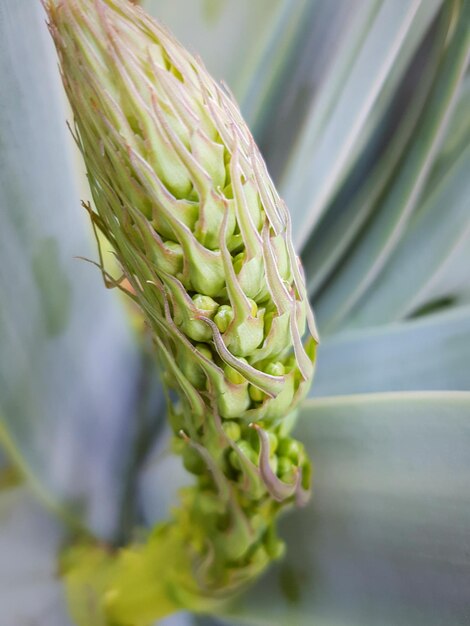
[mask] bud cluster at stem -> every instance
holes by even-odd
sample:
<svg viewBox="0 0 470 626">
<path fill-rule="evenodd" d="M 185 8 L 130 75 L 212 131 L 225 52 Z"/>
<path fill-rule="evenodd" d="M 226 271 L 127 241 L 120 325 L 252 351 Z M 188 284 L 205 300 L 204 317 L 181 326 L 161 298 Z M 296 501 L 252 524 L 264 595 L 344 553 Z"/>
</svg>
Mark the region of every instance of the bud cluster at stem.
<svg viewBox="0 0 470 626">
<path fill-rule="evenodd" d="M 310 465 L 302 445 L 290 437 L 297 405 L 307 392 L 313 374 L 316 334 L 300 264 L 292 245 L 289 214 L 272 183 L 263 160 L 235 103 L 196 60 L 163 28 L 138 8 L 123 0 L 63 0 L 48 6 L 51 31 L 58 51 L 64 84 L 74 113 L 77 140 L 86 164 L 95 210 L 89 209 L 94 224 L 111 243 L 133 300 L 138 304 L 150 329 L 168 393 L 169 419 L 175 435 L 173 448 L 182 455 L 185 467 L 195 476 L 195 484 L 183 492 L 181 508 L 172 523 L 185 527 L 181 534 L 191 558 L 193 594 L 222 595 L 240 587 L 260 572 L 282 550 L 273 525 L 279 509 L 292 503 L 303 504 L 310 488 Z"/>
</svg>

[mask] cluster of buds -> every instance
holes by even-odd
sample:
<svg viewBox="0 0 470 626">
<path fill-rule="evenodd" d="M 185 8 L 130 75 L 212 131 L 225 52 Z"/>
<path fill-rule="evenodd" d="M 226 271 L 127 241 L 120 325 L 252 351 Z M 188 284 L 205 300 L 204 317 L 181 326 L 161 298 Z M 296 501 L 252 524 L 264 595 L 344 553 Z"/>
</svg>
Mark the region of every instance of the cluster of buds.
<svg viewBox="0 0 470 626">
<path fill-rule="evenodd" d="M 58 51 L 63 80 L 74 114 L 77 141 L 84 157 L 95 208 L 88 207 L 93 223 L 112 245 L 125 282 L 105 277 L 111 284 L 122 287 L 141 309 L 152 336 L 167 392 L 170 422 L 175 435 L 174 446 L 196 482 L 182 494 L 181 509 L 171 524 L 186 524 L 180 536 L 190 557 L 193 588 L 184 592 L 222 597 L 253 579 L 283 549 L 273 527 L 277 514 L 286 505 L 306 502 L 310 485 L 310 466 L 302 445 L 290 437 L 297 405 L 307 392 L 313 373 L 316 333 L 299 261 L 292 246 L 289 214 L 272 183 L 263 160 L 232 97 L 211 78 L 200 61 L 189 54 L 168 31 L 127 0 L 60 0 L 48 4 L 50 28 Z"/>
</svg>

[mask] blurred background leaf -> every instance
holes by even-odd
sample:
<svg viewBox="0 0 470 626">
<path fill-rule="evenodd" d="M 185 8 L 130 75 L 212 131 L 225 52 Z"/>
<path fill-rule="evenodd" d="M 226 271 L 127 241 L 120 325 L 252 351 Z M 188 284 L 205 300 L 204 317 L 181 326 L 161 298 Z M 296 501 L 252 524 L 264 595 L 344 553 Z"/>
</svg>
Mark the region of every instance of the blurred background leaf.
<svg viewBox="0 0 470 626">
<path fill-rule="evenodd" d="M 382 275 L 356 309 L 355 315 L 350 317 L 345 326 L 349 327 L 384 323 L 404 318 L 418 311 L 429 303 L 459 298 L 470 289 L 468 278 L 470 263 L 470 225 L 469 214 L 470 180 L 468 174 L 470 170 L 470 125 L 459 130 L 465 141 L 451 155 L 434 166 L 431 183 L 392 256 L 383 271 Z M 467 115 L 470 108 L 469 90 L 465 89 L 462 95 L 467 107 Z M 452 142 L 452 133 L 449 138 Z"/>
<path fill-rule="evenodd" d="M 0 589 L 0 626 L 71 626 L 67 613 L 62 585 L 58 577 L 57 553 L 63 539 L 64 533 L 59 521 L 36 501 L 27 486 L 19 486 L 8 489 L 0 489 Z"/>
<path fill-rule="evenodd" d="M 96 257 L 85 215 L 81 209 L 69 132 L 65 125 L 66 111 L 54 52 L 39 3 L 1 1 L 0 5 L 0 81 L 2 85 L 0 115 L 0 340 L 2 355 L 0 362 L 0 430 L 4 444 L 47 501 L 66 509 L 101 536 L 109 537 L 115 534 L 124 483 L 123 471 L 128 468 L 133 429 L 131 416 L 135 413 L 139 378 L 139 357 L 120 303 L 114 294 L 104 289 L 99 271 L 75 256 Z"/>
<path fill-rule="evenodd" d="M 293 149 L 283 173 L 282 189 L 295 221 L 294 233 L 299 246 L 303 246 L 311 232 L 327 209 L 330 200 L 363 147 L 368 143 L 395 93 L 395 89 L 433 16 L 441 2 L 400 2 L 386 0 L 382 2 L 351 3 L 350 9 L 355 15 L 333 55 L 328 78 L 320 87 L 320 94 L 313 98 L 297 143 Z M 344 3 L 339 4 L 344 10 Z"/>
<path fill-rule="evenodd" d="M 340 333 L 326 339 L 320 346 L 318 352 L 318 364 L 315 382 L 310 392 L 311 396 L 342 395 L 346 394 L 391 391 L 444 390 L 470 390 L 469 366 L 470 362 L 470 308 L 466 306 L 443 311 L 432 315 L 378 327 Z"/>
<path fill-rule="evenodd" d="M 468 622 L 468 590 L 470 586 L 470 509 L 468 452 L 470 444 L 470 393 L 385 394 L 312 400 L 305 404 L 297 432 L 314 460 L 314 495 L 307 509 L 286 516 L 280 527 L 289 547 L 286 556 L 232 608 L 235 623 L 265 626 L 353 626 L 442 625 L 465 626 Z"/>
<path fill-rule="evenodd" d="M 424 108 L 415 126 L 412 139 L 377 206 L 373 216 L 364 227 L 354 245 L 330 277 L 327 286 L 316 298 L 316 310 L 320 328 L 329 334 L 347 324 L 362 299 L 367 299 L 367 290 L 383 278 L 381 273 L 392 255 L 405 231 L 411 215 L 416 208 L 440 144 L 451 113 L 455 105 L 468 59 L 470 37 L 467 18 L 470 7 L 467 3 L 447 2 L 438 19 L 447 25 L 442 56 L 436 66 L 436 74 Z"/>
</svg>

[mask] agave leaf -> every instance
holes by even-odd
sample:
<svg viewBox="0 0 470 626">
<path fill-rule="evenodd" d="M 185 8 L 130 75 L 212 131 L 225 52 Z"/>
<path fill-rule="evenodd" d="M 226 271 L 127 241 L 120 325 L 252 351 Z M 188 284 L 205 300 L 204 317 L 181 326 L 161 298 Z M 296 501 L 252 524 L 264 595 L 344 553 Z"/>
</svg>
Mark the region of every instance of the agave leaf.
<svg viewBox="0 0 470 626">
<path fill-rule="evenodd" d="M 72 626 L 68 618 L 62 585 L 57 576 L 57 554 L 63 539 L 63 531 L 58 521 L 35 501 L 30 491 L 24 486 L 0 491 L 0 555 L 0 601 L 1 611 L 0 624 L 7 626 L 17 626 L 30 624 L 36 626 Z"/>
<path fill-rule="evenodd" d="M 381 276 L 380 281 L 376 282 L 368 295 L 343 326 L 348 328 L 385 323 L 403 318 L 431 302 L 446 298 L 457 298 L 463 292 L 469 291 L 470 243 L 470 216 L 468 202 L 470 195 L 470 143 L 465 148 L 428 195 L 423 204 L 413 217 L 407 230 Z"/>
<path fill-rule="evenodd" d="M 442 390 L 470 390 L 470 378 L 468 374 L 470 359 L 470 307 L 461 307 L 400 323 L 346 332 L 328 338 L 319 346 L 317 372 L 311 395 L 320 396 L 389 391 Z"/>
<path fill-rule="evenodd" d="M 145 523 L 150 527 L 167 519 L 171 512 L 178 504 L 178 490 L 194 482 L 193 476 L 185 470 L 179 456 L 171 452 L 171 433 L 168 427 L 155 444 L 154 449 L 149 455 L 139 474 L 139 480 L 138 484 L 140 509 Z"/>
<path fill-rule="evenodd" d="M 298 431 L 316 462 L 315 495 L 307 509 L 285 518 L 281 528 L 290 548 L 283 561 L 233 606 L 231 615 L 235 622 L 262 626 L 366 626 L 408 624 L 428 626 L 447 624 L 462 626 L 468 623 L 468 590 L 470 586 L 470 558 L 466 548 L 470 540 L 470 464 L 468 454 L 470 442 L 470 393 L 441 392 L 409 394 L 384 394 L 311 400 L 304 407 Z"/>
<path fill-rule="evenodd" d="M 256 37 L 256 56 L 250 54 L 234 84 L 234 90 L 238 97 L 244 115 L 255 137 L 262 137 L 266 132 L 270 134 L 272 126 L 269 122 L 269 116 L 279 107 L 279 99 L 283 96 L 284 86 L 288 71 L 296 64 L 296 55 L 302 42 L 308 33 L 307 29 L 310 25 L 316 8 L 316 2 L 305 0 L 282 0 L 274 10 L 271 2 L 261 21 L 263 25 L 262 37 Z"/>
<path fill-rule="evenodd" d="M 327 0 L 315 0 L 312 4 L 312 12 L 306 19 L 306 35 L 302 39 L 296 58 L 284 80 L 282 91 L 269 108 L 268 122 L 262 136 L 258 138 L 264 151 L 271 174 L 277 179 L 288 170 L 298 151 L 304 149 L 303 141 L 308 131 L 312 146 L 316 145 L 316 139 L 324 126 L 352 66 L 352 60 L 378 9 L 381 0 L 367 0 L 358 4 L 339 2 L 332 3 Z M 302 170 L 294 170 L 286 175 L 282 182 L 289 186 L 289 179 L 295 177 L 299 183 L 309 165 L 307 160 L 302 166 Z M 303 215 L 301 207 L 295 207 L 294 224 Z"/>
<path fill-rule="evenodd" d="M 463 80 L 459 94 L 458 101 L 450 121 L 445 140 L 434 164 L 432 174 L 430 181 L 430 193 L 448 170 L 463 153 L 468 144 L 470 136 L 470 116 L 467 114 L 470 106 L 470 77 L 468 72 Z"/>
<path fill-rule="evenodd" d="M 309 292 L 315 301 L 316 295 L 355 240 L 367 221 L 375 211 L 380 209 L 380 198 L 391 183 L 396 167 L 405 156 L 417 124 L 426 105 L 445 45 L 451 14 L 450 7 L 445 8 L 428 35 L 424 37 L 388 107 L 374 136 L 356 160 L 349 174 L 329 205 L 325 215 L 304 247 L 303 260 L 309 283 Z"/>
<path fill-rule="evenodd" d="M 76 255 L 93 257 L 91 236 L 80 208 L 69 135 L 65 125 L 65 109 L 53 51 L 40 3 L 0 2 L 0 73 L 1 79 L 0 140 L 0 259 L 0 436 L 9 451 L 49 503 L 65 503 L 69 515 L 72 507 L 81 522 L 92 526 L 97 533 L 108 536 L 115 530 L 122 491 L 124 469 L 129 460 L 131 436 L 130 417 L 134 412 L 138 358 L 116 295 L 104 290 L 99 272 L 90 265 L 76 259 Z"/>
<path fill-rule="evenodd" d="M 330 333 L 339 328 L 373 283 L 381 278 L 381 272 L 404 232 L 411 213 L 415 208 L 439 146 L 451 112 L 455 104 L 460 84 L 467 64 L 470 42 L 470 36 L 467 26 L 469 5 L 456 3 L 454 9 L 455 27 L 442 60 L 439 73 L 418 126 L 412 143 L 396 174 L 394 181 L 373 220 L 368 224 L 356 246 L 346 258 L 339 272 L 329 280 L 328 287 L 317 300 L 317 315 L 325 333 Z"/>
<path fill-rule="evenodd" d="M 304 127 L 299 134 L 299 140 L 283 174 L 281 181 L 281 189 L 293 214 L 294 232 L 297 244 L 301 248 L 324 212 L 337 187 L 342 181 L 361 147 L 369 138 L 380 115 L 380 110 L 386 108 L 388 101 L 410 58 L 441 2 L 408 2 L 402 3 L 386 0 L 381 3 L 374 2 L 360 3 L 351 20 L 351 29 L 337 49 L 334 61 L 330 66 L 329 78 L 321 88 L 318 96 L 314 98 Z"/>
</svg>

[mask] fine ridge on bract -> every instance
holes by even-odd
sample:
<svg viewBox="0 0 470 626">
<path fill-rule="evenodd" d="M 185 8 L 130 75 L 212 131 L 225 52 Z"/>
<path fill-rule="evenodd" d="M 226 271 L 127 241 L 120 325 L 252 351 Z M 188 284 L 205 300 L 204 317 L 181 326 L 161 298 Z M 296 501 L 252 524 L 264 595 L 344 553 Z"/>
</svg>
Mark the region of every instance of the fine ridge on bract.
<svg viewBox="0 0 470 626">
<path fill-rule="evenodd" d="M 305 502 L 310 484 L 310 466 L 302 445 L 290 437 L 297 405 L 306 394 L 312 378 L 317 337 L 299 260 L 293 249 L 289 213 L 277 193 L 253 139 L 233 99 L 209 75 L 199 60 L 192 57 L 169 33 L 139 8 L 123 0 L 63 0 L 46 4 L 50 28 L 58 51 L 63 81 L 74 113 L 76 138 L 86 164 L 95 210 L 89 209 L 93 223 L 111 242 L 130 296 L 141 309 L 151 333 L 167 389 L 175 393 L 168 394 L 169 418 L 175 434 L 174 449 L 182 454 L 185 467 L 196 476 L 196 483 L 182 493 L 182 504 L 172 520 L 154 532 L 148 544 L 128 550 L 119 560 L 113 580 L 104 586 L 106 611 L 118 623 L 142 623 L 155 617 L 155 587 L 163 587 L 176 605 L 202 609 L 212 599 L 224 598 L 259 574 L 282 550 L 273 525 L 278 512 L 286 505 Z M 149 597 L 138 601 L 132 591 L 145 573 Z M 155 568 L 151 564 L 162 558 L 164 542 L 180 553 Z"/>
</svg>

